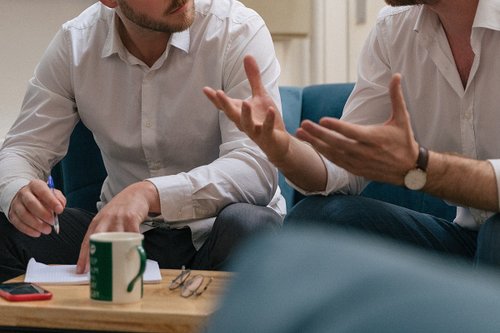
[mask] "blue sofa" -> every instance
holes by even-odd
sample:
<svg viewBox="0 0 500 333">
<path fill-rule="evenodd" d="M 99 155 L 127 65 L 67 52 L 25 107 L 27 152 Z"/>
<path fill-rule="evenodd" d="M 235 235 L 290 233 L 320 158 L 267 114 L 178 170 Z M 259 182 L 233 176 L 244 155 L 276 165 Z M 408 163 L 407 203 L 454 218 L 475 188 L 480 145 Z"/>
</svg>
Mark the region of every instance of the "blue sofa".
<svg viewBox="0 0 500 333">
<path fill-rule="evenodd" d="M 80 122 L 76 127 L 71 137 L 68 152 L 65 158 L 55 166 L 52 172 L 56 186 L 66 194 L 68 207 L 78 207 L 91 211 L 95 211 L 102 183 L 106 176 L 106 173 L 99 150 L 90 131 Z M 290 133 L 294 133 L 303 119 L 310 119 L 317 122 L 323 116 L 340 117 L 345 103 L 353 87 L 351 83 L 345 84 L 331 84 L 315 85 L 304 87 L 281 87 L 280 91 L 283 105 L 283 114 L 287 129 Z M 362 195 L 373 198 L 382 200 L 451 220 L 455 217 L 455 208 L 447 205 L 441 200 L 420 192 L 411 191 L 401 187 L 373 182 L 363 191 Z M 287 202 L 289 209 L 301 199 L 302 195 L 291 188 L 280 174 L 280 186 Z"/>
</svg>

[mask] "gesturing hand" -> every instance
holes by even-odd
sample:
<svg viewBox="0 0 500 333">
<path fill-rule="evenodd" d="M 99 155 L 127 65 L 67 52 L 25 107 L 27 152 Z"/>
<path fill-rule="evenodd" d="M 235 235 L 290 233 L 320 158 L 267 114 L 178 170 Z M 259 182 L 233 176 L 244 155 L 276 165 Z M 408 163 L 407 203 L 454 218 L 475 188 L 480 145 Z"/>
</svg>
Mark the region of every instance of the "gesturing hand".
<svg viewBox="0 0 500 333">
<path fill-rule="evenodd" d="M 216 91 L 209 87 L 205 87 L 203 90 L 206 95 L 216 107 L 224 112 L 236 125 L 239 129 L 247 134 L 266 154 L 272 162 L 280 160 L 289 149 L 291 137 L 286 131 L 284 123 L 278 110 L 274 102 L 263 86 L 259 68 L 255 60 L 252 56 L 246 56 L 244 60 L 244 66 L 252 91 L 252 98 L 245 101 L 229 98 L 222 90 Z"/>
<path fill-rule="evenodd" d="M 365 177 L 372 180 L 386 182 L 399 185 L 403 184 L 404 176 L 408 170 L 414 167 L 418 154 L 418 145 L 414 138 L 409 116 L 401 89 L 401 78 L 400 74 L 394 74 L 390 84 L 390 93 L 392 105 L 392 115 L 384 124 L 367 126 L 352 124 L 333 118 L 322 118 L 318 125 L 310 121 L 304 121 L 297 133 L 298 138 L 307 141 L 326 157 L 337 165 L 356 175 Z"/>
</svg>

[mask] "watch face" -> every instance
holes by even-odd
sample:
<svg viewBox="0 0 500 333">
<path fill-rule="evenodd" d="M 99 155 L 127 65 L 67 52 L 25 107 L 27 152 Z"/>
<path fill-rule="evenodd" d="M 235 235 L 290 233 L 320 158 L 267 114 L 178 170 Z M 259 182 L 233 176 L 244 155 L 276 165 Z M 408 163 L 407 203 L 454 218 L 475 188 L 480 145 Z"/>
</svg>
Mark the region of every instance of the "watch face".
<svg viewBox="0 0 500 333">
<path fill-rule="evenodd" d="M 419 190 L 423 188 L 425 186 L 427 178 L 426 172 L 420 169 L 411 169 L 406 175 L 404 179 L 404 183 L 407 188 L 413 190 Z"/>
</svg>

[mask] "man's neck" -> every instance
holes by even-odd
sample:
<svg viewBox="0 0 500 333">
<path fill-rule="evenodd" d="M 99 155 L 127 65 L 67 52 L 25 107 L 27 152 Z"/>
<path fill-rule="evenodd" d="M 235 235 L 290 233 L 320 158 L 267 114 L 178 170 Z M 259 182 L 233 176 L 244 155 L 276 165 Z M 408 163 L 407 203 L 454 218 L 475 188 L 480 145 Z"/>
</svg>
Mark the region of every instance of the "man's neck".
<svg viewBox="0 0 500 333">
<path fill-rule="evenodd" d="M 479 1 L 480 0 L 442 0 L 434 5 L 426 5 L 432 10 L 437 13 L 448 36 L 455 36 L 470 37 L 472 26 Z"/>
<path fill-rule="evenodd" d="M 472 48 L 470 39 L 472 31 L 472 27 L 474 20 L 479 0 L 442 0 L 434 5 L 426 5 L 438 15 L 446 35 L 464 88 L 467 86 L 472 65 L 475 56 Z"/>
<path fill-rule="evenodd" d="M 149 66 L 151 68 L 154 64 L 165 51 L 167 45 L 171 34 L 168 33 L 158 32 L 143 28 L 138 26 L 126 18 L 122 15 L 118 15 L 119 20 L 118 31 L 124 45 L 129 52 Z"/>
</svg>

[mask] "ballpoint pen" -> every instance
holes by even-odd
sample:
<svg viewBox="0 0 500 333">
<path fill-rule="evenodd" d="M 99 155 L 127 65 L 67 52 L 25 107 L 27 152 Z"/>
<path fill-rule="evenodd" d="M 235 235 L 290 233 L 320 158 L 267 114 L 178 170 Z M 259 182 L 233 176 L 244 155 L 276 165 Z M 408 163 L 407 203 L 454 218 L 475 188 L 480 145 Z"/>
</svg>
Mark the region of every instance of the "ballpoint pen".
<svg viewBox="0 0 500 333">
<path fill-rule="evenodd" d="M 54 211 L 54 230 L 55 230 L 58 235 L 59 233 L 60 228 L 59 223 L 58 216 Z M 55 197 L 54 184 L 53 179 L 51 175 L 48 176 L 48 181 L 47 183 L 49 187 L 54 195 Z"/>
</svg>

